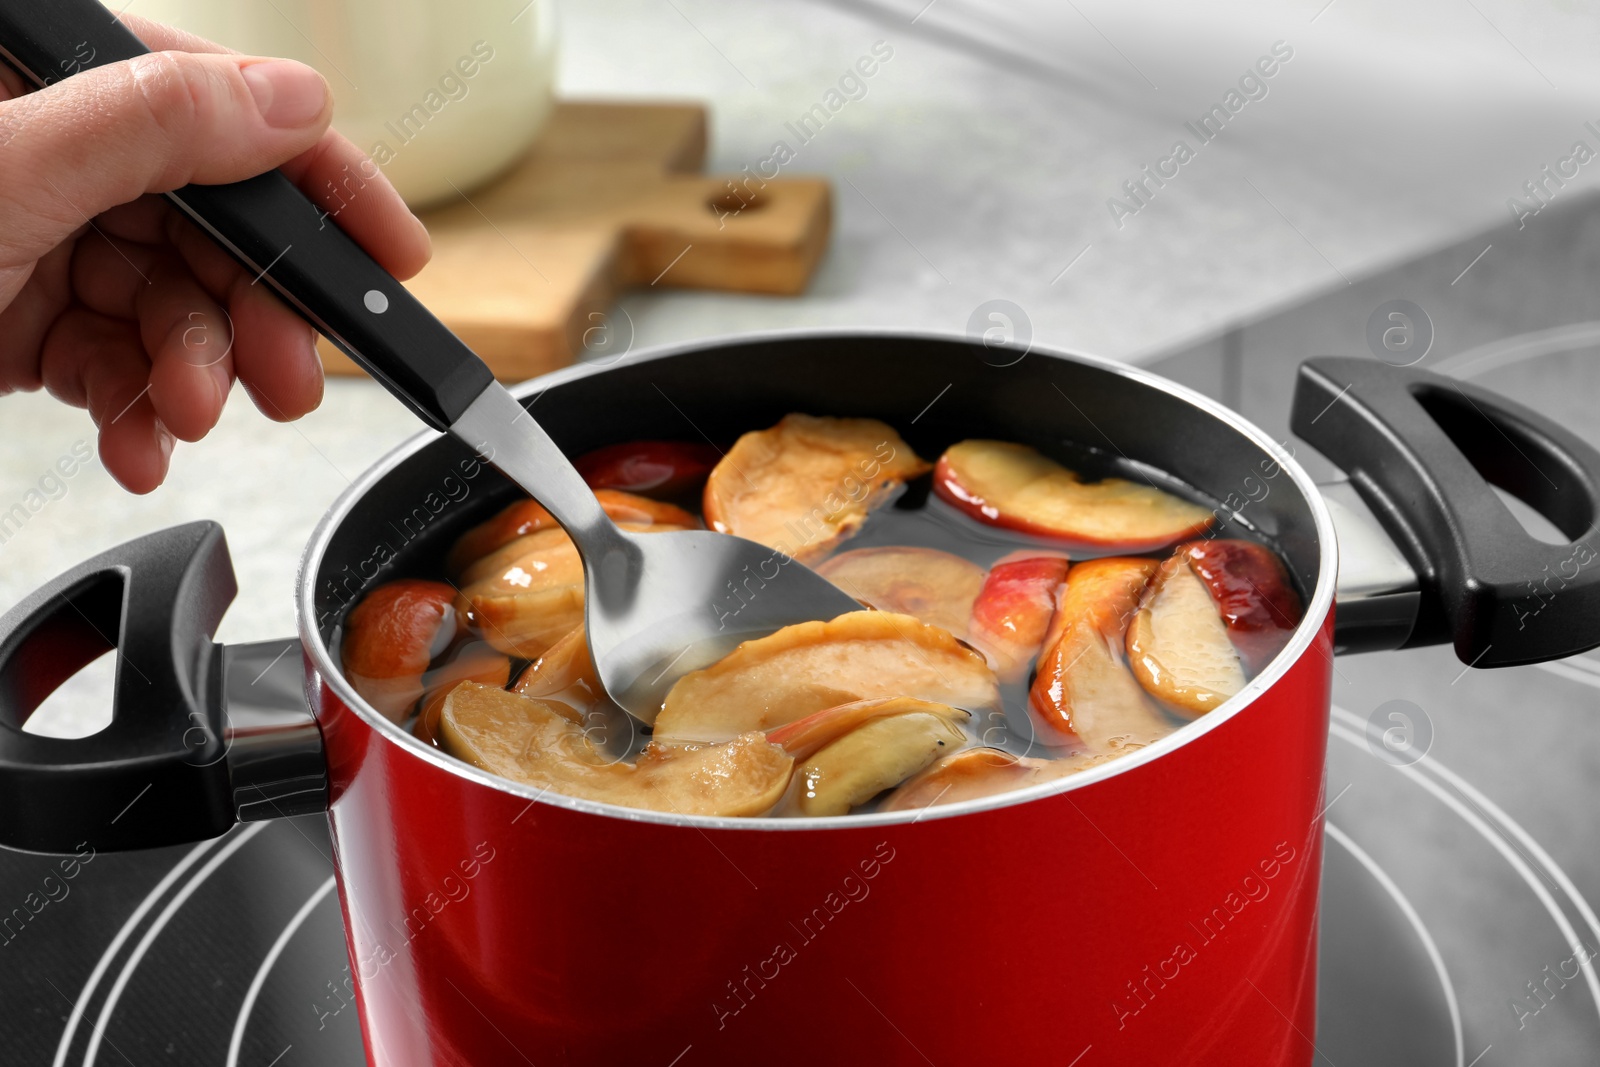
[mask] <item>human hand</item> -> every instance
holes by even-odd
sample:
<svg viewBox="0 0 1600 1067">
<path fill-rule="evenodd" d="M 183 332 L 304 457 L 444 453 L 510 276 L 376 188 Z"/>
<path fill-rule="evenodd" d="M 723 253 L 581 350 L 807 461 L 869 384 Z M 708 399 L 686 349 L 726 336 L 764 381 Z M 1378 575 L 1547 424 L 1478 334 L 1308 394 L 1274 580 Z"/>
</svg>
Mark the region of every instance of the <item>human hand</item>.
<svg viewBox="0 0 1600 1067">
<path fill-rule="evenodd" d="M 232 183 L 279 166 L 314 201 L 338 217 L 336 222 L 390 272 L 403 279 L 418 272 L 430 256 L 427 232 L 364 154 L 330 128 L 331 97 L 321 76 L 301 63 L 239 55 L 173 28 L 126 15 L 122 21 L 154 51 L 149 55 L 84 71 L 32 93 L 10 69 L 0 68 L 0 394 L 43 387 L 68 404 L 87 408 L 99 431 L 99 454 L 107 471 L 133 493 L 151 492 L 165 478 L 175 440 L 198 441 L 216 424 L 235 377 L 267 417 L 286 422 L 315 409 L 322 397 L 322 372 L 310 327 L 159 194 L 192 183 Z M 351 170 L 365 183 L 357 197 L 339 196 Z"/>
</svg>

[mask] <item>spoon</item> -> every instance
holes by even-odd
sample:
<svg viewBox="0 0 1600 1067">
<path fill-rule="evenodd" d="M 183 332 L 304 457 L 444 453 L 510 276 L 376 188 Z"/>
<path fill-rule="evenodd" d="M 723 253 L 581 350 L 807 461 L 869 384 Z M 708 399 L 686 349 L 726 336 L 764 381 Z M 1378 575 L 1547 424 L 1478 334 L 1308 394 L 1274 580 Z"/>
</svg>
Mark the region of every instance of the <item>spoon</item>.
<svg viewBox="0 0 1600 1067">
<path fill-rule="evenodd" d="M 798 622 L 829 619 L 860 607 L 855 600 L 808 568 L 771 548 L 739 537 L 706 531 L 637 534 L 623 531 L 605 514 L 589 486 L 538 423 L 494 377 L 486 364 L 277 170 L 232 185 L 186 186 L 165 195 L 218 243 L 429 425 L 464 441 L 542 504 L 570 535 L 584 561 L 587 635 L 597 673 L 610 699 L 642 722 L 651 724 L 667 690 L 678 677 L 713 661 L 741 641 Z M 0 55 L 38 86 L 91 67 L 144 55 L 149 49 L 95 0 L 0 0 Z"/>
<path fill-rule="evenodd" d="M 775 549 L 744 538 L 710 531 L 628 532 L 613 523 L 575 467 L 507 389 L 491 381 L 450 426 L 450 432 L 472 446 L 543 505 L 569 534 L 583 559 L 585 575 L 585 625 L 592 658 L 602 684 L 613 701 L 642 723 L 652 724 L 667 690 L 679 677 L 719 659 L 741 641 L 765 635 L 792 623 L 830 619 L 862 606 L 827 579 Z"/>
</svg>

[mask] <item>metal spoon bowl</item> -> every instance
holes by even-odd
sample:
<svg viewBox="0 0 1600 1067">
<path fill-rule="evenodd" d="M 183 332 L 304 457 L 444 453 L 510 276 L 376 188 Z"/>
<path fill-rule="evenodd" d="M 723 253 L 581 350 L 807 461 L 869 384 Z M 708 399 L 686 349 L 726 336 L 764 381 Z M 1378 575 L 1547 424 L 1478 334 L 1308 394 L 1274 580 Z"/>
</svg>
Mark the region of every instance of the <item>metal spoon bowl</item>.
<svg viewBox="0 0 1600 1067">
<path fill-rule="evenodd" d="M 861 607 L 854 599 L 826 579 L 779 551 L 740 537 L 708 531 L 636 533 L 621 530 L 602 509 L 588 485 L 548 435 L 507 390 L 492 384 L 467 409 L 450 429 L 527 491 L 567 530 L 585 563 L 585 629 L 597 675 L 612 700 L 641 722 L 651 725 L 670 686 L 686 673 L 712 663 L 741 642 L 799 622 L 830 619 Z"/>
</svg>

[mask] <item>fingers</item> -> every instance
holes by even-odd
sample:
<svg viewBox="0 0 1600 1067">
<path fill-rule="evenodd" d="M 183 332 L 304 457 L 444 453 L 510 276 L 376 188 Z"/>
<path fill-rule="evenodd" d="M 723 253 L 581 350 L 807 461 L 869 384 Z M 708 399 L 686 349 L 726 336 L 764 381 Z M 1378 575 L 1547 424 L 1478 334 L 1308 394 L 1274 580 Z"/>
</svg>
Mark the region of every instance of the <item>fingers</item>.
<svg viewBox="0 0 1600 1067">
<path fill-rule="evenodd" d="M 311 327 L 281 304 L 266 284 L 243 270 L 196 230 L 188 238 L 175 226 L 181 252 L 121 241 L 111 243 L 91 234 L 80 240 L 73 267 L 73 286 L 89 309 L 107 316 L 137 320 L 144 349 L 150 358 L 150 398 L 161 421 L 179 440 L 196 441 L 215 425 L 237 372 L 256 406 L 275 421 L 297 419 L 316 407 L 322 396 L 321 370 Z"/>
<path fill-rule="evenodd" d="M 294 62 L 228 55 L 157 52 L 84 72 L 0 105 L 0 165 L 5 175 L 0 201 L 0 267 L 39 257 L 97 214 L 149 192 L 169 190 L 190 182 L 223 183 L 254 176 L 307 152 L 322 138 L 332 111 L 326 83 L 310 68 Z"/>
<path fill-rule="evenodd" d="M 227 301 L 237 339 L 233 357 L 236 374 L 259 411 L 277 421 L 293 421 L 316 409 L 323 396 L 323 371 L 315 346 L 316 332 L 303 320 L 289 310 L 264 285 L 249 285 L 249 279 L 241 275 Z"/>
<path fill-rule="evenodd" d="M 45 386 L 66 402 L 87 407 L 100 430 L 101 461 L 132 492 L 149 492 L 164 479 L 176 439 L 197 440 L 216 423 L 236 372 L 260 410 L 276 420 L 298 418 L 320 403 L 323 385 L 312 329 L 180 215 L 148 194 L 189 184 L 237 181 L 280 165 L 326 213 L 325 221 L 346 231 L 389 271 L 403 278 L 415 275 L 431 254 L 426 231 L 370 159 L 327 127 L 331 106 L 327 85 L 313 70 L 298 63 L 245 57 L 168 27 L 131 18 L 125 20 L 150 47 L 167 50 L 83 73 L 9 101 L 20 85 L 0 84 L 0 362 L 0 390 Z"/>
<path fill-rule="evenodd" d="M 246 271 L 186 219 L 174 213 L 168 236 L 197 279 L 216 300 L 228 309 L 236 345 L 232 354 L 235 374 L 259 410 L 277 421 L 292 421 L 317 408 L 323 393 L 322 365 L 315 351 L 316 332 L 302 319 L 287 308 L 265 284 Z"/>
<path fill-rule="evenodd" d="M 86 309 L 105 316 L 134 322 L 149 364 L 150 403 L 165 426 L 180 440 L 197 441 L 217 423 L 233 381 L 233 329 L 226 312 L 194 275 L 187 264 L 172 248 L 110 239 L 93 232 L 78 240 L 72 266 L 72 288 Z"/>
<path fill-rule="evenodd" d="M 180 440 L 197 441 L 212 429 L 219 419 L 233 382 L 234 327 L 226 312 L 205 292 L 174 256 L 139 296 L 137 311 L 142 345 L 150 360 L 149 399 L 162 423 Z"/>
<path fill-rule="evenodd" d="M 102 466 L 128 491 L 138 494 L 148 493 L 159 487 L 166 477 L 175 443 L 173 435 L 162 426 L 155 413 L 149 394 L 139 395 L 138 389 L 122 386 L 113 395 L 111 419 L 100 424 L 99 450 Z M 133 397 L 130 403 L 122 403 L 124 397 Z"/>
<path fill-rule="evenodd" d="M 41 345 L 55 319 L 71 301 L 69 273 L 72 249 L 70 245 L 61 245 L 35 262 L 18 267 L 0 269 L 0 340 L 0 394 L 18 390 L 36 390 L 43 384 L 40 367 Z"/>
<path fill-rule="evenodd" d="M 330 131 L 315 147 L 280 168 L 325 212 L 323 223 L 338 226 L 366 250 L 384 268 L 402 280 L 415 276 L 431 257 L 431 243 L 426 228 L 407 207 L 400 196 L 372 160 L 338 133 Z"/>
<path fill-rule="evenodd" d="M 165 478 L 174 444 L 174 437 L 160 422 L 148 392 L 151 367 L 135 324 L 75 307 L 56 319 L 42 345 L 41 362 L 44 381 L 54 396 L 87 409 L 100 431 L 99 448 L 102 465 L 122 486 L 135 493 L 148 493 Z"/>
</svg>

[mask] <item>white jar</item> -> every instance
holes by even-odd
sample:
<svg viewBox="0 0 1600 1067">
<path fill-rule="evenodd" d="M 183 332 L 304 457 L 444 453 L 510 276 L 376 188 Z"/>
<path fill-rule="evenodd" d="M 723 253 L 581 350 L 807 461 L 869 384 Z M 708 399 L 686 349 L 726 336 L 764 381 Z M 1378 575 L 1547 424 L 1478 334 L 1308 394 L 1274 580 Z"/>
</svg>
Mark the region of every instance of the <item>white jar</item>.
<svg viewBox="0 0 1600 1067">
<path fill-rule="evenodd" d="M 295 58 L 318 68 L 334 90 L 336 127 L 371 156 L 413 207 L 453 198 L 499 172 L 524 152 L 542 127 L 552 106 L 555 56 L 553 0 L 140 0 L 138 14 L 183 28 L 246 53 Z"/>
</svg>

